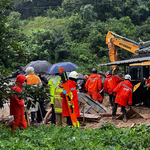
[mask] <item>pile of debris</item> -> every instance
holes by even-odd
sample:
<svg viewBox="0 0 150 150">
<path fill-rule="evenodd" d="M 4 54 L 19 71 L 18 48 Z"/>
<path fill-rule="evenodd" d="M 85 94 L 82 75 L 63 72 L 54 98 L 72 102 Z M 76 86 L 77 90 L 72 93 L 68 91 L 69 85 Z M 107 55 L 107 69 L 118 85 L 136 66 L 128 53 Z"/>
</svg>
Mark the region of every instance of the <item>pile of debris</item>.
<svg viewBox="0 0 150 150">
<path fill-rule="evenodd" d="M 83 120 L 81 119 L 88 121 L 98 122 L 100 120 L 101 116 L 100 117 L 99 113 L 106 113 L 107 111 L 106 107 L 101 104 L 93 99 L 89 96 L 87 94 L 78 92 L 78 97 L 79 107 L 81 118 L 80 116 L 79 120 Z"/>
</svg>

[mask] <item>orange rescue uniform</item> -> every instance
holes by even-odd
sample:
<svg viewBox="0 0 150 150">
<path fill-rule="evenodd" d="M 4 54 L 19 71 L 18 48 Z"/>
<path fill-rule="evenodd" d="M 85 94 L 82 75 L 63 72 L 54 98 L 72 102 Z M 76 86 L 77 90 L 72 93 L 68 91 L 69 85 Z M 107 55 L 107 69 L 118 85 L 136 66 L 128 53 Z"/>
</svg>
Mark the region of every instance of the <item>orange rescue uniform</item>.
<svg viewBox="0 0 150 150">
<path fill-rule="evenodd" d="M 90 76 L 89 77 L 85 85 L 87 92 L 88 90 L 88 95 L 94 99 L 94 100 L 102 102 L 103 98 L 99 92 L 97 91 L 100 91 L 102 88 L 102 82 L 100 76 L 97 74 L 94 73 Z"/>
<path fill-rule="evenodd" d="M 109 75 L 105 78 L 104 83 L 104 88 L 103 86 L 104 91 L 108 94 L 111 94 L 118 84 L 122 81 L 120 77 L 116 75 Z"/>
<path fill-rule="evenodd" d="M 22 97 L 20 100 L 16 94 L 10 98 L 10 115 L 13 115 L 14 117 L 13 125 L 12 130 L 15 130 L 15 127 L 22 127 L 24 130 L 27 126 L 27 123 L 25 118 L 24 115 L 24 103 Z M 22 91 L 22 89 L 21 89 L 23 85 L 22 85 L 26 79 L 26 77 L 22 75 L 18 75 L 16 79 L 16 83 L 14 87 L 12 87 L 12 90 L 16 92 L 21 93 Z"/>
<path fill-rule="evenodd" d="M 129 106 L 130 105 L 132 105 L 132 89 L 133 87 L 130 81 L 128 80 L 127 80 L 120 82 L 118 85 L 113 91 L 116 95 L 115 102 L 116 103 L 117 103 L 125 107 L 126 107 L 128 101 Z"/>
</svg>

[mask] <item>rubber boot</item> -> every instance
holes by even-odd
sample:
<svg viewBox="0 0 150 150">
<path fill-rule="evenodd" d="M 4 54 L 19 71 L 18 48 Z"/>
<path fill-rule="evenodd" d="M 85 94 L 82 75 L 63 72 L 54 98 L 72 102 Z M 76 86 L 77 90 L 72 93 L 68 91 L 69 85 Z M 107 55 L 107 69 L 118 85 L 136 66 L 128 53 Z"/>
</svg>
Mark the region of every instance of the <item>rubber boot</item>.
<svg viewBox="0 0 150 150">
<path fill-rule="evenodd" d="M 123 115 L 123 122 L 127 123 L 125 122 L 127 122 L 127 118 L 126 115 Z"/>
<path fill-rule="evenodd" d="M 115 120 L 116 118 L 116 116 L 112 116 L 112 120 Z"/>
</svg>

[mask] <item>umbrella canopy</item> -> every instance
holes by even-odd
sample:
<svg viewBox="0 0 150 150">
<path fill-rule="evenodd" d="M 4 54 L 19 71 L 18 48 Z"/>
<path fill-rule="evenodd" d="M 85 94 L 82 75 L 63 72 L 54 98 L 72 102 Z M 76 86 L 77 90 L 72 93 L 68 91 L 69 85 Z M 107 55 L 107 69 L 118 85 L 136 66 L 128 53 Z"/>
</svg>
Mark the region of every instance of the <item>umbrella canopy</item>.
<svg viewBox="0 0 150 150">
<path fill-rule="evenodd" d="M 24 67 L 24 71 L 25 71 L 27 67 L 33 67 L 34 68 L 34 72 L 37 73 L 42 73 L 42 74 L 46 73 L 46 72 L 52 65 L 52 64 L 45 60 L 36 60 L 38 61 L 33 61 L 28 64 Z"/>
<path fill-rule="evenodd" d="M 47 70 L 46 74 L 58 74 L 59 72 L 59 68 L 65 68 L 66 72 L 67 71 L 75 70 L 79 67 L 73 63 L 69 62 L 63 62 L 61 63 L 57 63 L 53 65 Z"/>
</svg>

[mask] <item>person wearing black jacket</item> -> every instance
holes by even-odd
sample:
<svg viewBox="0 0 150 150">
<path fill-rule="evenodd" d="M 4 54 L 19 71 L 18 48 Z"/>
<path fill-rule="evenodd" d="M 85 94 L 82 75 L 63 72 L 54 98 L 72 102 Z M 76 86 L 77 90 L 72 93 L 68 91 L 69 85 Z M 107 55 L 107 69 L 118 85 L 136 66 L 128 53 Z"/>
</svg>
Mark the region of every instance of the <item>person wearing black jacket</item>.
<svg viewBox="0 0 150 150">
<path fill-rule="evenodd" d="M 37 122 L 40 123 L 42 122 L 42 117 L 44 118 L 46 114 L 46 111 L 44 107 L 44 94 L 40 100 L 39 105 L 40 103 L 40 108 L 38 108 L 37 115 Z M 44 89 L 48 83 L 48 81 L 44 76 L 43 74 L 39 74 L 39 78 L 41 79 L 42 83 L 43 84 L 42 89 Z M 41 108 L 41 113 L 40 111 Z M 42 116 L 41 115 L 42 112 Z"/>
</svg>

